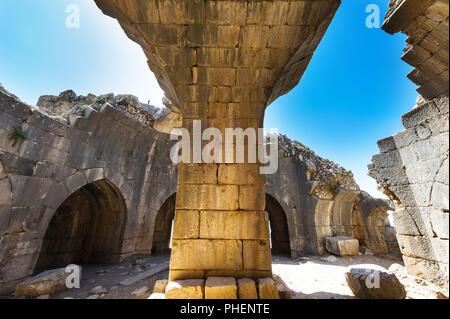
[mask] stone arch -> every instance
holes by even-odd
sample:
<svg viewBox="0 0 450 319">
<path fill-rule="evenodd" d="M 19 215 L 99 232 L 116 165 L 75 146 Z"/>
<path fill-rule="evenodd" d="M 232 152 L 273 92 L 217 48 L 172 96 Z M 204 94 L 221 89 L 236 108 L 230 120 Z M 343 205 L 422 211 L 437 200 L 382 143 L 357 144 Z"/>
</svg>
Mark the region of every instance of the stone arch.
<svg viewBox="0 0 450 319">
<path fill-rule="evenodd" d="M 85 185 L 72 193 L 56 210 L 47 227 L 34 270 L 38 272 L 45 269 L 60 267 L 70 264 L 102 264 L 119 262 L 125 228 L 127 211 L 126 204 L 121 192 L 113 183 L 106 179 L 102 179 Z"/>
<path fill-rule="evenodd" d="M 277 255 L 284 255 L 291 256 L 290 234 L 289 229 L 288 219 L 285 211 L 277 199 L 270 194 L 266 193 L 266 211 L 268 212 L 271 232 L 272 254 Z"/>
<path fill-rule="evenodd" d="M 153 236 L 152 254 L 168 254 L 170 251 L 170 244 L 172 225 L 174 219 L 175 211 L 176 197 L 176 193 L 174 193 L 166 199 L 166 200 L 161 206 L 156 216 L 155 220 Z"/>
</svg>

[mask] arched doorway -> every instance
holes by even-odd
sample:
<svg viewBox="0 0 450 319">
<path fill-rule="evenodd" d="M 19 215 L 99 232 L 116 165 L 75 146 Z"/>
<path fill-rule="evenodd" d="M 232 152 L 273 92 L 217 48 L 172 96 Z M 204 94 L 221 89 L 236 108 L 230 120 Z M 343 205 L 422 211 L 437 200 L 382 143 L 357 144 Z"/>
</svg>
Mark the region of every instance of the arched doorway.
<svg viewBox="0 0 450 319">
<path fill-rule="evenodd" d="M 101 180 L 86 185 L 75 192 L 66 199 L 56 211 L 47 228 L 35 268 L 35 272 L 65 266 L 69 264 L 102 264 L 119 262 L 126 216 L 126 207 L 125 202 L 119 189 L 107 180 Z"/>
<path fill-rule="evenodd" d="M 271 245 L 272 255 L 291 256 L 290 246 L 289 233 L 288 225 L 286 215 L 284 210 L 276 199 L 270 195 L 266 193 L 266 210 L 269 215 L 270 228 L 271 234 Z"/>
<path fill-rule="evenodd" d="M 155 224 L 153 236 L 152 253 L 157 255 L 166 254 L 170 253 L 170 243 L 172 231 L 172 227 L 174 218 L 175 211 L 176 197 L 176 193 L 168 198 L 164 203 L 159 210 L 155 220 Z"/>
</svg>

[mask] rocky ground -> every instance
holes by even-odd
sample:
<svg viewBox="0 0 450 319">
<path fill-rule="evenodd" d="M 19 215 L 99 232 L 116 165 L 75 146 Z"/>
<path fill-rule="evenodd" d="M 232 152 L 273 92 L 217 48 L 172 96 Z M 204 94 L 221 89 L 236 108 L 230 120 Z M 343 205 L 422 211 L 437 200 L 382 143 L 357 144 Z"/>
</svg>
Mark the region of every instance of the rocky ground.
<svg viewBox="0 0 450 319">
<path fill-rule="evenodd" d="M 437 289 L 419 278 L 407 274 L 401 260 L 391 256 L 384 255 L 376 256 L 368 255 L 356 257 L 348 257 L 344 258 L 329 256 L 311 256 L 294 259 L 274 256 L 273 261 L 273 273 L 281 278 L 291 291 L 292 299 L 353 299 L 354 297 L 346 282 L 344 274 L 349 267 L 382 267 L 394 272 L 405 287 L 408 299 L 438 299 Z M 57 293 L 43 298 L 58 299 L 144 299 L 148 298 L 156 280 L 168 279 L 168 256 L 134 256 L 116 265 L 87 265 L 83 267 L 81 285 L 80 289 L 72 289 Z M 123 285 L 124 281 L 132 279 L 150 270 L 161 268 L 166 269 L 156 274 L 140 280 L 133 284 Z M 12 296 L 3 296 L 4 299 Z"/>
<path fill-rule="evenodd" d="M 315 256 L 302 257 L 294 260 L 285 257 L 273 257 L 273 273 L 281 277 L 286 284 L 291 290 L 293 299 L 351 299 L 355 298 L 347 284 L 344 273 L 351 267 L 364 268 L 377 268 L 382 267 L 395 273 L 398 278 L 405 288 L 408 299 L 437 299 L 437 289 L 419 278 L 407 274 L 402 260 L 392 256 L 386 255 L 366 255 L 355 257 Z"/>
</svg>

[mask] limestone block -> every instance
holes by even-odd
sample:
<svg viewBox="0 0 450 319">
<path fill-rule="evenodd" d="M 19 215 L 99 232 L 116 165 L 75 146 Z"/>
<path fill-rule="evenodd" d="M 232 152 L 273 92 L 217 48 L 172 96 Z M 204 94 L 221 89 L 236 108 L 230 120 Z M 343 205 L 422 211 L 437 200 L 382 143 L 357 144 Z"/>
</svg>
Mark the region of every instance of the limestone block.
<svg viewBox="0 0 450 319">
<path fill-rule="evenodd" d="M 344 274 L 348 284 L 353 293 L 357 298 L 364 299 L 404 299 L 406 296 L 406 292 L 403 286 L 397 278 L 395 274 L 378 270 L 372 269 L 353 268 Z"/>
<path fill-rule="evenodd" d="M 165 293 L 153 293 L 146 299 L 166 299 L 166 297 Z"/>
<path fill-rule="evenodd" d="M 291 291 L 284 281 L 278 276 L 274 276 L 274 279 L 277 285 L 278 292 L 280 297 L 280 299 L 291 299 Z"/>
<path fill-rule="evenodd" d="M 198 211 L 190 210 L 177 210 L 175 213 L 173 233 L 173 238 L 177 239 L 190 238 L 199 238 L 199 227 L 200 219 Z"/>
<path fill-rule="evenodd" d="M 256 239 L 267 240 L 269 239 L 268 218 L 268 214 L 264 212 L 236 211 L 202 211 L 200 214 L 200 238 L 206 238 L 211 239 L 215 238 L 220 239 Z"/>
<path fill-rule="evenodd" d="M 278 291 L 277 285 L 273 279 L 271 278 L 264 278 L 262 279 L 258 279 L 258 287 L 259 299 L 280 299 Z"/>
<path fill-rule="evenodd" d="M 199 24 L 195 25 L 188 25 L 186 35 L 187 44 L 192 47 L 198 46 L 215 47 L 225 47 L 234 48 L 238 43 L 238 38 L 240 27 L 232 25 L 231 26 L 217 25 L 204 25 Z"/>
<path fill-rule="evenodd" d="M 170 263 L 170 269 L 183 270 L 223 269 L 234 270 L 242 269 L 242 242 L 238 240 L 206 240 L 202 239 L 194 240 L 183 240 L 177 239 L 172 241 L 172 251 Z"/>
<path fill-rule="evenodd" d="M 65 267 L 61 268 L 55 269 L 43 272 L 20 283 L 16 286 L 14 296 L 16 298 L 23 296 L 35 297 L 48 294 L 50 295 L 56 292 L 61 291 L 67 289 L 66 284 L 66 280 L 68 273 L 65 272 Z"/>
<path fill-rule="evenodd" d="M 338 236 L 336 237 L 326 237 L 326 249 L 331 253 L 335 255 L 342 256 L 357 256 L 359 253 L 359 244 L 358 240 L 343 236 Z"/>
<path fill-rule="evenodd" d="M 153 293 L 165 293 L 166 287 L 169 281 L 167 280 L 157 280 L 155 283 L 153 290 Z"/>
<path fill-rule="evenodd" d="M 269 241 L 265 241 L 261 240 L 260 241 L 252 240 L 243 240 L 243 251 L 244 265 L 244 269 L 253 270 L 271 270 L 271 255 Z"/>
<path fill-rule="evenodd" d="M 431 200 L 432 204 L 438 207 L 443 210 L 448 211 L 449 209 L 449 186 L 441 183 L 434 183 L 432 190 Z"/>
<path fill-rule="evenodd" d="M 439 210 L 433 210 L 430 217 L 431 219 L 432 228 L 438 237 L 448 239 L 449 237 L 449 213 L 447 212 L 445 213 Z"/>
<path fill-rule="evenodd" d="M 205 299 L 237 299 L 237 291 L 236 280 L 232 277 L 210 277 L 206 280 L 205 287 Z"/>
<path fill-rule="evenodd" d="M 429 260 L 435 260 L 435 254 L 429 238 L 422 236 L 413 236 L 397 235 L 398 242 L 403 255 L 410 257 L 418 257 Z"/>
<path fill-rule="evenodd" d="M 268 39 L 267 35 L 270 31 L 270 28 L 268 26 L 254 25 L 248 25 L 241 28 L 240 39 L 240 47 L 244 47 L 263 48 L 267 46 Z"/>
<path fill-rule="evenodd" d="M 258 299 L 258 295 L 255 282 L 251 279 L 245 278 L 243 278 L 238 280 L 238 295 L 239 299 Z"/>
<path fill-rule="evenodd" d="M 238 210 L 238 185 L 201 185 L 183 184 L 178 186 L 177 201 L 176 205 L 177 209 L 181 209 L 218 210 L 231 210 L 235 211 Z"/>
<path fill-rule="evenodd" d="M 229 184 L 246 185 L 250 185 L 264 183 L 265 180 L 264 175 L 259 174 L 259 164 L 233 164 L 229 165 L 223 164 L 219 165 L 218 180 L 219 184 Z"/>
<path fill-rule="evenodd" d="M 205 280 L 201 279 L 191 279 L 189 280 L 181 280 L 171 281 L 167 284 L 165 292 L 166 296 L 166 299 L 204 299 L 205 289 Z"/>
<path fill-rule="evenodd" d="M 239 187 L 239 206 L 240 210 L 263 211 L 265 207 L 265 189 L 259 185 L 254 185 L 250 186 L 244 185 Z"/>
</svg>

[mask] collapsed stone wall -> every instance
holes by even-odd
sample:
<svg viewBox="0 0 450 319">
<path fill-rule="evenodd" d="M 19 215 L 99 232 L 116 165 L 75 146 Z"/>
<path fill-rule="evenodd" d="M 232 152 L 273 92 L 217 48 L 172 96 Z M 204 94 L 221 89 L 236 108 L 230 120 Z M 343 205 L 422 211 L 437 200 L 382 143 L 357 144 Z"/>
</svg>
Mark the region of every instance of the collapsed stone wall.
<svg viewBox="0 0 450 319">
<path fill-rule="evenodd" d="M 430 0 L 424 1 L 406 0 L 404 1 L 391 1 L 391 7 L 384 22 L 383 29 L 391 34 L 401 32 L 407 35 L 407 46 L 402 59 L 416 68 L 407 76 L 419 86 L 418 91 L 421 95 L 417 101 L 417 105 L 409 112 L 402 116 L 402 122 L 405 130 L 377 142 L 381 153 L 374 156 L 369 167 L 370 174 L 395 204 L 394 221 L 398 233 L 397 237 L 408 272 L 440 285 L 448 296 L 449 270 L 449 144 L 448 55 L 448 30 L 449 15 L 448 0 Z"/>
<path fill-rule="evenodd" d="M 372 198 L 369 194 L 360 190 L 353 177 L 352 173 L 332 161 L 319 157 L 307 147 L 296 141 L 291 140 L 283 135 L 279 135 L 279 167 L 277 173 L 266 176 L 266 192 L 279 202 L 287 217 L 291 255 L 295 257 L 307 254 L 322 254 L 326 253 L 325 240 L 327 236 L 347 236 L 359 239 L 360 243 L 370 249 L 375 253 L 397 253 L 399 249 L 395 237 L 395 229 L 389 224 L 387 211 L 391 210 L 391 204 L 386 200 Z"/>
<path fill-rule="evenodd" d="M 8 292 L 19 281 L 33 273 L 49 223 L 58 208 L 68 198 L 86 185 L 92 185 L 100 181 L 107 181 L 117 189 L 125 204 L 126 210 L 123 228 L 118 232 L 122 238 L 119 249 L 115 253 L 116 261 L 137 253 L 147 253 L 151 250 L 155 218 L 160 207 L 169 196 L 176 192 L 177 178 L 177 166 L 171 165 L 169 154 L 171 142 L 166 134 L 159 133 L 150 126 L 130 116 L 125 111 L 106 102 L 97 109 L 91 109 L 83 118 L 79 112 L 76 120 L 72 117 L 70 121 L 55 114 L 49 115 L 50 111 L 28 106 L 0 87 L 0 292 Z M 106 228 L 103 232 L 114 232 L 111 228 Z"/>
</svg>

